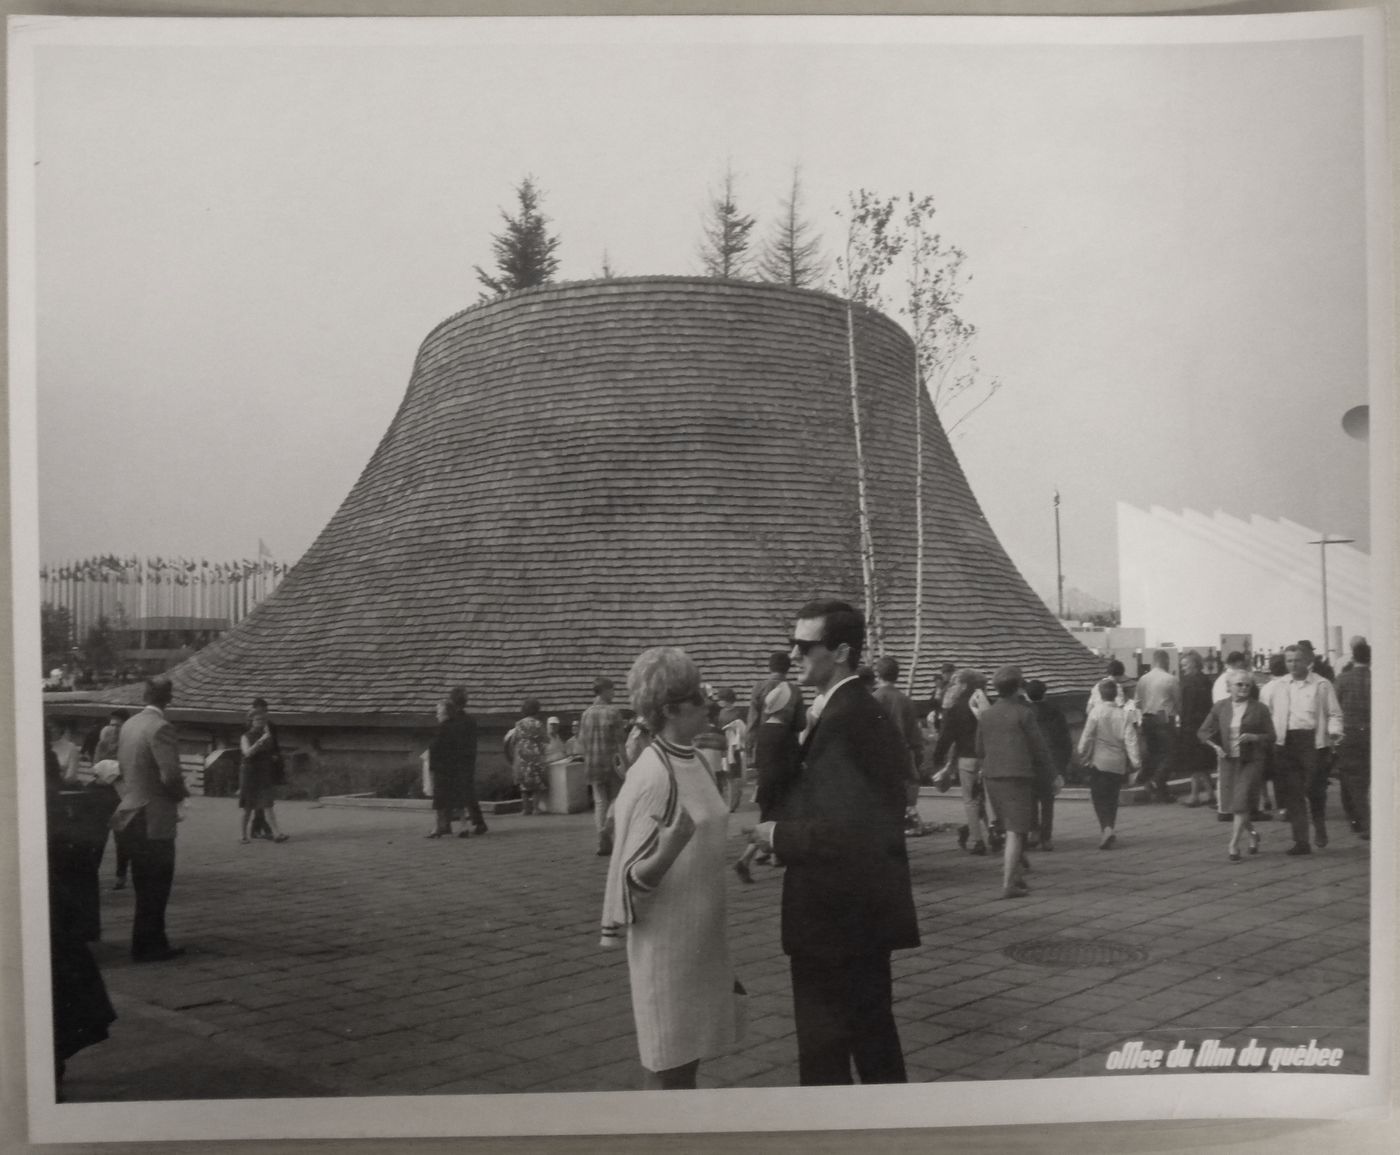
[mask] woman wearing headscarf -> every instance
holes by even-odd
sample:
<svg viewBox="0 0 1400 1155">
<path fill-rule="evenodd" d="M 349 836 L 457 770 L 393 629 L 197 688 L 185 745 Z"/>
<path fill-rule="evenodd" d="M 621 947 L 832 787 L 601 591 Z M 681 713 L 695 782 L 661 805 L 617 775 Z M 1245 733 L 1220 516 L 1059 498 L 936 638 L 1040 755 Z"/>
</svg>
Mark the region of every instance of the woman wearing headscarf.
<svg viewBox="0 0 1400 1155">
<path fill-rule="evenodd" d="M 1222 811 L 1232 814 L 1233 822 L 1228 848 L 1229 862 L 1240 863 L 1240 839 L 1247 832 L 1249 836 L 1249 854 L 1258 854 L 1260 838 L 1250 818 L 1258 808 L 1266 766 L 1275 737 L 1272 719 L 1268 708 L 1253 698 L 1254 680 L 1248 669 L 1229 669 L 1226 674 L 1228 699 L 1215 704 L 1198 730 L 1199 740 L 1214 749 L 1219 759 L 1219 790 Z"/>
<path fill-rule="evenodd" d="M 1101 832 L 1100 850 L 1110 850 L 1116 845 L 1116 819 L 1121 788 L 1130 770 L 1135 771 L 1141 766 L 1137 728 L 1121 694 L 1119 685 L 1113 677 L 1107 677 L 1097 684 L 1097 705 L 1090 709 L 1078 749 L 1081 760 L 1091 767 L 1090 794 Z"/>
<path fill-rule="evenodd" d="M 726 936 L 725 862 L 728 810 L 715 780 L 692 743 L 710 723 L 698 668 L 681 649 L 659 646 L 640 654 L 627 678 L 633 707 L 655 736 L 631 767 L 614 804 L 616 831 L 603 904 L 602 945 L 626 945 L 634 1016 L 644 1089 L 694 1089 L 701 1060 L 717 1055 L 738 1040 L 741 991 L 731 965 Z"/>
</svg>

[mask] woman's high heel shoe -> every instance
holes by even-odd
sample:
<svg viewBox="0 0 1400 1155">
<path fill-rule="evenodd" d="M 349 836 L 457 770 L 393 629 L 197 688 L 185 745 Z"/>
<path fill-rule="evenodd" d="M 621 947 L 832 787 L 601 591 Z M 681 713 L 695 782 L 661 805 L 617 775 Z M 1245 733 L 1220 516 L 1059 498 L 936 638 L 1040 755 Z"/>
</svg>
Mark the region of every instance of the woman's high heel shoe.
<svg viewBox="0 0 1400 1155">
<path fill-rule="evenodd" d="M 1228 856 L 1230 863 L 1238 863 L 1242 861 L 1242 856 L 1236 852 L 1230 852 Z"/>
<path fill-rule="evenodd" d="M 1260 844 L 1260 836 L 1258 832 L 1251 830 L 1249 834 L 1250 841 L 1249 852 L 1252 855 L 1258 855 Z"/>
</svg>

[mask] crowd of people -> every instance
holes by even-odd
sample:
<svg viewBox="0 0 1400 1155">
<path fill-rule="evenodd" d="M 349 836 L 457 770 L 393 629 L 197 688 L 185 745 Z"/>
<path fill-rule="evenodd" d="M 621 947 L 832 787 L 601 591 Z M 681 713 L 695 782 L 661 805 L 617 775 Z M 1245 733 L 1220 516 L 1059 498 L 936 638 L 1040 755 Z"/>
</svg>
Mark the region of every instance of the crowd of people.
<svg viewBox="0 0 1400 1155">
<path fill-rule="evenodd" d="M 851 606 L 831 601 L 800 610 L 789 654 L 775 651 L 749 705 L 760 814 L 736 870 L 746 882 L 759 851 L 783 866 L 782 945 L 789 958 L 801 1084 L 903 1082 L 904 1067 L 892 1001 L 890 952 L 919 945 L 905 842 L 909 793 L 922 779 L 963 791 L 964 821 L 958 840 L 973 855 L 1002 850 L 1001 898 L 1027 896 L 1028 849 L 1053 850 L 1054 799 L 1076 759 L 1086 772 L 1103 851 L 1116 849 L 1119 801 L 1125 783 L 1136 782 L 1155 801 L 1172 802 L 1171 777 L 1184 774 L 1190 784 L 1186 806 L 1201 806 L 1204 793 L 1231 827 L 1228 862 L 1259 853 L 1269 784 L 1292 831 L 1291 857 L 1327 844 L 1325 791 L 1335 764 L 1349 821 L 1360 839 L 1369 839 L 1370 651 L 1364 639 L 1353 639 L 1351 660 L 1336 682 L 1305 641 L 1276 654 L 1270 681 L 1260 683 L 1246 654 L 1233 654 L 1212 686 L 1195 651 L 1183 655 L 1179 676 L 1163 650 L 1135 681 L 1116 660 L 1090 692 L 1079 742 L 1043 684 L 1006 665 L 988 682 L 978 671 L 942 669 L 946 690 L 926 713 L 935 740 L 929 744 L 912 703 L 895 686 L 898 666 L 884 658 L 863 678 L 864 622 Z M 699 669 L 679 649 L 644 652 L 629 675 L 628 692 L 655 737 L 607 800 L 616 827 L 603 910 L 603 943 L 626 944 L 644 1087 L 695 1087 L 699 1063 L 733 1044 L 742 1023 L 742 989 L 724 945 L 724 813 L 718 781 L 695 750 L 707 706 Z M 786 678 L 793 662 L 799 666 L 796 686 Z M 608 829 L 599 794 L 599 831 Z M 817 691 L 804 706 L 802 687 Z"/>
<path fill-rule="evenodd" d="M 826 600 L 799 610 L 788 649 L 774 651 L 747 701 L 707 686 L 694 660 L 675 646 L 648 649 L 631 666 L 625 710 L 609 677 L 595 679 L 592 701 L 572 729 L 529 699 L 502 745 L 527 815 L 537 810 L 550 762 L 578 758 L 591 791 L 597 854 L 608 859 L 602 906 L 602 943 L 625 947 L 644 1087 L 695 1087 L 700 1063 L 732 1046 L 743 1031 L 746 997 L 727 948 L 725 879 L 731 869 L 747 884 L 764 862 L 782 869 L 781 941 L 789 962 L 801 1083 L 903 1082 L 904 1062 L 893 1010 L 890 952 L 919 946 L 906 839 L 922 830 L 915 805 L 921 784 L 962 793 L 958 845 L 972 856 L 1000 852 L 1000 899 L 1028 896 L 1029 851 L 1053 852 L 1055 799 L 1069 778 L 1086 779 L 1104 851 L 1118 847 L 1119 795 L 1131 781 L 1156 801 L 1172 802 L 1171 778 L 1187 780 L 1186 807 L 1211 806 L 1231 827 L 1226 853 L 1231 864 L 1261 851 L 1260 822 L 1287 818 L 1295 857 L 1327 845 L 1326 791 L 1335 770 L 1349 823 L 1360 839 L 1370 838 L 1370 649 L 1354 638 L 1350 663 L 1337 675 L 1303 641 L 1272 657 L 1266 681 L 1248 655 L 1232 653 L 1213 684 L 1196 652 L 1185 653 L 1175 674 L 1164 650 L 1136 680 L 1115 660 L 1089 692 L 1079 741 L 1046 684 L 1007 664 L 992 675 L 944 665 L 933 698 L 920 709 L 898 686 L 899 665 L 889 656 L 863 667 L 864 617 L 846 603 Z M 91 792 L 103 791 L 101 839 L 76 871 L 70 861 L 53 868 L 55 1036 L 63 1026 L 59 1060 L 104 1034 L 110 1004 L 72 995 L 73 983 L 92 983 L 76 947 L 97 936 L 96 873 L 108 825 L 116 834 L 118 888 L 130 877 L 136 895 L 130 955 L 135 963 L 167 962 L 185 953 L 166 937 L 165 913 L 174 875 L 175 839 L 186 789 L 174 727 L 165 716 L 172 684 L 154 677 L 138 713 L 115 712 L 96 739 Z M 459 686 L 441 700 L 427 758 L 435 823 L 429 839 L 487 833 L 476 791 L 477 730 Z M 250 842 L 262 821 L 273 842 L 285 841 L 274 811 L 284 760 L 265 700 L 256 699 L 240 739 L 240 842 Z M 727 862 L 731 785 L 752 768 L 758 815 L 738 862 Z M 52 824 L 74 823 L 59 800 L 67 772 L 52 741 L 46 745 Z"/>
</svg>

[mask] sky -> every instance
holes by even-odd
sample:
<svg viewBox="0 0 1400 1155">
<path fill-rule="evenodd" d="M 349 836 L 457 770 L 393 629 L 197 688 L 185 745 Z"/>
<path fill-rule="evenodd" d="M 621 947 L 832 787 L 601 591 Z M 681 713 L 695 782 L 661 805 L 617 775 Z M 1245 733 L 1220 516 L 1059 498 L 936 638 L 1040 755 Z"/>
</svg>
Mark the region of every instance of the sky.
<svg viewBox="0 0 1400 1155">
<path fill-rule="evenodd" d="M 282 561 L 299 558 L 349 491 L 400 404 L 419 342 L 438 322 L 479 299 L 475 275 L 521 176 L 534 174 L 561 242 L 559 281 L 599 276 L 605 255 L 617 274 L 695 274 L 705 203 L 731 169 L 740 206 L 768 228 L 799 165 L 807 214 L 835 252 L 849 190 L 934 196 L 942 235 L 968 253 L 963 316 L 978 327 L 977 361 L 1001 389 L 954 433 L 954 447 L 995 531 L 1035 588 L 1054 595 L 1053 491 L 1060 490 L 1066 584 L 1116 601 L 1115 502 L 1281 517 L 1368 545 L 1366 446 L 1341 432 L 1342 412 L 1368 399 L 1361 56 L 1355 40 L 1171 45 L 789 42 L 711 22 L 690 25 L 685 38 L 651 37 L 634 20 L 576 35 L 522 21 L 434 37 L 332 44 L 52 45 L 35 50 L 37 365 L 41 557 L 49 562 L 104 553 L 225 558 L 256 556 L 260 539 Z"/>
</svg>

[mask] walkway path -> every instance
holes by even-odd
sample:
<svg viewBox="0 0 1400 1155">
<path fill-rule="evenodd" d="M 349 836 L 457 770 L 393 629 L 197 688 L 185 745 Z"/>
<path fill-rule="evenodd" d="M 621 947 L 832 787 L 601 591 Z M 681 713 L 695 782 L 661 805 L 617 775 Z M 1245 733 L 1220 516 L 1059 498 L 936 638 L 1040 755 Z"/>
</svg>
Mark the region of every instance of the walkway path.
<svg viewBox="0 0 1400 1155">
<path fill-rule="evenodd" d="M 486 838 L 426 841 L 427 813 L 280 803 L 289 843 L 239 845 L 234 802 L 196 797 L 182 830 L 169 928 L 190 954 L 170 964 L 135 966 L 125 960 L 133 898 L 129 890 L 104 894 L 105 939 L 96 949 L 121 1016 L 110 1039 L 69 1062 L 69 1100 L 631 1089 L 637 1074 L 624 953 L 598 949 L 596 924 L 606 861 L 594 856 L 591 816 L 499 817 Z M 1088 804 L 1061 802 L 1055 852 L 1032 854 L 1031 897 L 999 902 L 998 863 L 961 853 L 946 831 L 910 842 L 924 947 L 896 956 L 896 1009 L 912 1079 L 999 1079 L 1103 1073 L 1108 1053 L 1130 1039 L 1168 1047 L 1178 1040 L 1343 1047 L 1342 1071 L 1366 1069 L 1369 851 L 1335 818 L 1332 847 L 1302 859 L 1282 856 L 1289 839 L 1282 823 L 1263 825 L 1264 852 L 1235 866 L 1225 860 L 1226 827 L 1207 811 L 1161 805 L 1124 808 L 1118 850 L 1098 852 Z M 760 867 L 755 886 L 730 880 L 730 935 L 739 973 L 751 992 L 750 1037 L 733 1053 L 702 1067 L 702 1086 L 780 1086 L 797 1082 L 787 966 L 778 944 L 780 872 Z M 931 822 L 956 823 L 961 808 L 951 796 L 920 801 Z M 1062 953 L 1058 967 L 1012 959 L 1038 942 Z M 732 822 L 734 855 L 755 814 L 742 810 Z"/>
</svg>

